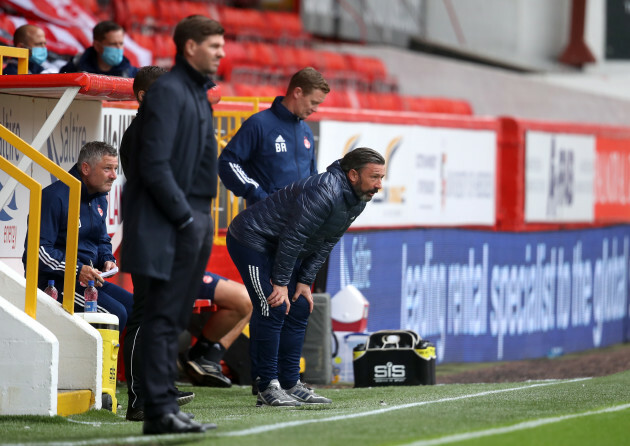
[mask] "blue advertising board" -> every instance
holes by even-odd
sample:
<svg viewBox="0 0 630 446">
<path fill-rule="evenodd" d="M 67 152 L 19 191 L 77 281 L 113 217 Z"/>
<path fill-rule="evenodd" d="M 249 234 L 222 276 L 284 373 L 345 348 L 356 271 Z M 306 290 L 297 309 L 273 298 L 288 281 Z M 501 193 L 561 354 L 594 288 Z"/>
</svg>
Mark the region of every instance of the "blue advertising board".
<svg viewBox="0 0 630 446">
<path fill-rule="evenodd" d="M 630 225 L 603 228 L 565 231 L 517 233 L 450 229 L 426 229 L 348 232 L 330 254 L 326 291 L 332 296 L 350 283 L 358 288 L 369 302 L 368 332 L 386 329 L 410 329 L 436 344 L 438 362 L 474 362 L 524 359 L 601 347 L 630 340 L 628 271 L 630 266 Z"/>
</svg>

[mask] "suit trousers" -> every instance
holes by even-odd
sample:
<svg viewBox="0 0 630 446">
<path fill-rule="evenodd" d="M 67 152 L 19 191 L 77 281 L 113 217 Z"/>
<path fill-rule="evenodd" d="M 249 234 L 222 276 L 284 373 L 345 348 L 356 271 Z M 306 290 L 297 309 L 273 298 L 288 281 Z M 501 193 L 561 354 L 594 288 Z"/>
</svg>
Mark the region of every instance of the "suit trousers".
<svg viewBox="0 0 630 446">
<path fill-rule="evenodd" d="M 146 278 L 146 291 L 144 306 L 144 317 L 141 325 L 142 335 L 140 346 L 142 353 L 144 378 L 141 383 L 145 399 L 145 419 L 155 419 L 167 413 L 177 413 L 179 409 L 177 403 L 174 383 L 177 377 L 178 336 L 188 325 L 192 312 L 192 308 L 202 282 L 202 278 L 211 252 L 213 232 L 212 218 L 209 214 L 193 210 L 194 221 L 190 225 L 176 233 L 176 245 L 174 261 L 169 281 L 152 278 Z"/>
<path fill-rule="evenodd" d="M 144 405 L 144 401 L 142 385 L 144 378 L 144 371 L 142 356 L 142 336 L 141 325 L 144 318 L 144 307 L 150 281 L 147 276 L 132 274 L 133 290 L 133 310 L 131 316 L 128 321 L 123 346 L 123 350 L 125 369 L 125 377 L 127 382 L 128 400 L 128 408 L 143 409 Z"/>
<path fill-rule="evenodd" d="M 293 387 L 299 379 L 300 360 L 308 318 L 310 314 L 308 300 L 302 296 L 290 304 L 290 313 L 286 315 L 286 303 L 274 308 L 269 306 L 267 299 L 273 290 L 271 279 L 275 255 L 268 253 L 261 253 L 245 246 L 228 233 L 226 239 L 228 251 L 243 280 L 253 305 L 253 310 L 250 322 L 250 354 L 252 366 L 252 380 L 259 378 L 258 386 L 260 390 L 264 390 L 272 379 L 278 379 L 283 389 Z M 287 288 L 290 301 L 295 293 L 297 282 L 297 274 L 300 264 L 298 259 Z"/>
</svg>

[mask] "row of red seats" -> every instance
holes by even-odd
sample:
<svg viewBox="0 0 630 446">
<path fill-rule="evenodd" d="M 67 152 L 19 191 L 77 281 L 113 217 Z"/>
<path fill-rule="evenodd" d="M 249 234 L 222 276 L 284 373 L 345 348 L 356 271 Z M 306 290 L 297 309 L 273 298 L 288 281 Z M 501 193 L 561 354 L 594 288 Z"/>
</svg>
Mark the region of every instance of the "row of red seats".
<svg viewBox="0 0 630 446">
<path fill-rule="evenodd" d="M 242 42 L 231 40 L 226 40 L 225 52 L 226 56 L 221 63 L 218 74 L 225 80 L 229 82 L 234 78 L 239 79 L 253 74 L 259 77 L 284 77 L 289 76 L 303 67 L 312 66 L 325 74 L 329 80 L 343 79 L 353 84 L 367 86 L 376 82 L 395 83 L 388 75 L 386 68 L 383 62 L 378 58 L 339 53 L 327 50 L 318 50 L 306 47 L 301 48 L 297 47 L 272 43 L 250 41 Z M 175 53 L 175 48 L 171 36 L 165 33 L 156 33 L 152 35 L 130 32 L 130 37 L 140 45 L 151 50 L 154 55 L 154 63 L 162 65 L 171 65 Z"/>
<path fill-rule="evenodd" d="M 285 39 L 310 41 L 310 35 L 304 31 L 299 14 L 276 11 L 261 11 L 254 9 L 243 9 L 217 5 L 203 1 L 179 0 L 113 0 L 115 20 L 129 30 L 146 27 L 171 30 L 180 20 L 190 15 L 199 14 L 211 17 L 219 21 L 225 29 L 228 37 L 276 41 Z M 94 1 L 92 0 L 77 0 L 81 1 Z"/>
<path fill-rule="evenodd" d="M 228 40 L 225 47 L 226 57 L 221 63 L 220 74 L 225 80 L 230 80 L 235 69 L 245 69 L 252 67 L 259 70 L 293 72 L 306 66 L 312 66 L 322 72 L 332 73 L 334 77 L 353 78 L 369 84 L 378 81 L 387 81 L 389 77 L 384 63 L 379 58 L 338 53 L 333 51 L 266 43 L 267 42 L 240 42 Z"/>
<path fill-rule="evenodd" d="M 419 97 L 394 93 L 357 91 L 348 89 L 336 89 L 332 88 L 321 107 L 350 108 L 361 109 L 434 113 L 465 115 L 473 115 L 473 109 L 467 101 L 444 98 Z M 237 96 L 260 97 L 273 97 L 285 94 L 286 86 L 282 86 L 266 84 L 252 84 L 233 82 L 233 83 L 220 83 L 220 93 L 222 97 Z"/>
</svg>

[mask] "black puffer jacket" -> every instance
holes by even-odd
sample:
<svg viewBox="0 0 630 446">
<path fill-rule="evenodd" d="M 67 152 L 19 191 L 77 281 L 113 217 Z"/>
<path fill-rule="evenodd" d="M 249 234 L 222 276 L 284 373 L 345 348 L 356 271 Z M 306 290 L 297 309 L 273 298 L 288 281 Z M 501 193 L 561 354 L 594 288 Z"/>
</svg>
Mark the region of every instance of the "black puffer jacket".
<svg viewBox="0 0 630 446">
<path fill-rule="evenodd" d="M 288 284 L 297 259 L 302 259 L 297 281 L 309 285 L 313 282 L 318 271 L 333 248 L 344 233 L 365 207 L 366 203 L 360 200 L 354 192 L 349 181 L 337 160 L 328 167 L 326 172 L 295 182 L 239 213 L 229 227 L 229 233 L 242 244 L 257 251 L 275 255 L 272 277 L 273 284 L 284 286 Z"/>
</svg>

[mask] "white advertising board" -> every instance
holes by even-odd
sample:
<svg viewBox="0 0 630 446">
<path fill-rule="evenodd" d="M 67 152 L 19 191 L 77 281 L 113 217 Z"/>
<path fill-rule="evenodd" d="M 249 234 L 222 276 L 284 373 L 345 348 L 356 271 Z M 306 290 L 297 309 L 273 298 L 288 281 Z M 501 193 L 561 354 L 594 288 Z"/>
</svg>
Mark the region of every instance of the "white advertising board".
<svg viewBox="0 0 630 446">
<path fill-rule="evenodd" d="M 119 149 L 123 134 L 135 116 L 137 111 L 136 109 L 126 109 L 120 108 L 104 107 L 101 114 L 102 128 L 102 140 L 110 144 L 117 149 Z M 109 194 L 108 201 L 108 207 L 107 228 L 109 234 L 115 234 L 119 230 L 122 221 L 121 202 L 122 190 L 125 179 L 120 163 L 117 172 L 118 175 Z M 112 247 L 116 249 L 117 245 Z"/>
<path fill-rule="evenodd" d="M 93 101 L 74 101 L 40 151 L 40 152 L 68 171 L 76 161 L 80 147 L 87 141 L 97 139 L 100 135 L 98 126 L 101 103 Z M 0 94 L 0 109 L 1 123 L 25 141 L 30 144 L 58 101 L 52 99 Z M 23 254 L 29 208 L 29 191 L 19 184 L 0 212 L 0 258 L 20 258 Z M 26 172 L 45 187 L 55 180 L 50 174 L 34 163 Z M 4 140 L 0 140 L 0 154 L 17 166 L 23 155 Z M 0 182 L 3 186 L 8 180 L 8 174 L 0 170 Z"/>
<path fill-rule="evenodd" d="M 596 152 L 596 138 L 592 135 L 567 134 L 527 131 L 526 136 L 525 199 L 525 222 L 544 222 L 555 223 L 559 222 L 588 223 L 594 222 L 594 183 Z"/>
<path fill-rule="evenodd" d="M 135 114 L 136 110 L 103 107 L 101 101 L 87 101 L 75 100 L 63 116 L 41 150 L 43 154 L 67 171 L 76 163 L 80 149 L 86 142 L 96 140 L 109 142 L 117 148 L 122 134 Z M 58 99 L 52 99 L 0 94 L 0 123 L 29 143 L 33 141 L 37 133 L 56 104 Z M 27 229 L 27 219 L 29 211 L 29 190 L 19 184 L 6 204 L 0 210 L 0 258 L 22 258 Z M 108 222 L 108 230 L 112 235 L 120 225 L 120 196 L 124 180 L 119 167 L 119 175 L 109 196 Z M 44 187 L 57 179 L 39 166 L 33 165 L 26 171 Z M 23 155 L 4 140 L 0 140 L 0 154 L 17 166 Z M 0 171 L 0 185 L 5 185 L 9 177 L 7 173 Z"/>
<path fill-rule="evenodd" d="M 386 158 L 386 175 L 382 190 L 354 223 L 354 227 L 392 227 L 425 225 L 442 226 L 465 225 L 495 225 L 496 133 L 490 130 L 461 129 L 400 125 L 322 121 L 320 125 L 320 138 L 318 148 L 318 171 L 323 172 L 327 166 L 351 149 L 364 146 L 375 149 Z"/>
</svg>

